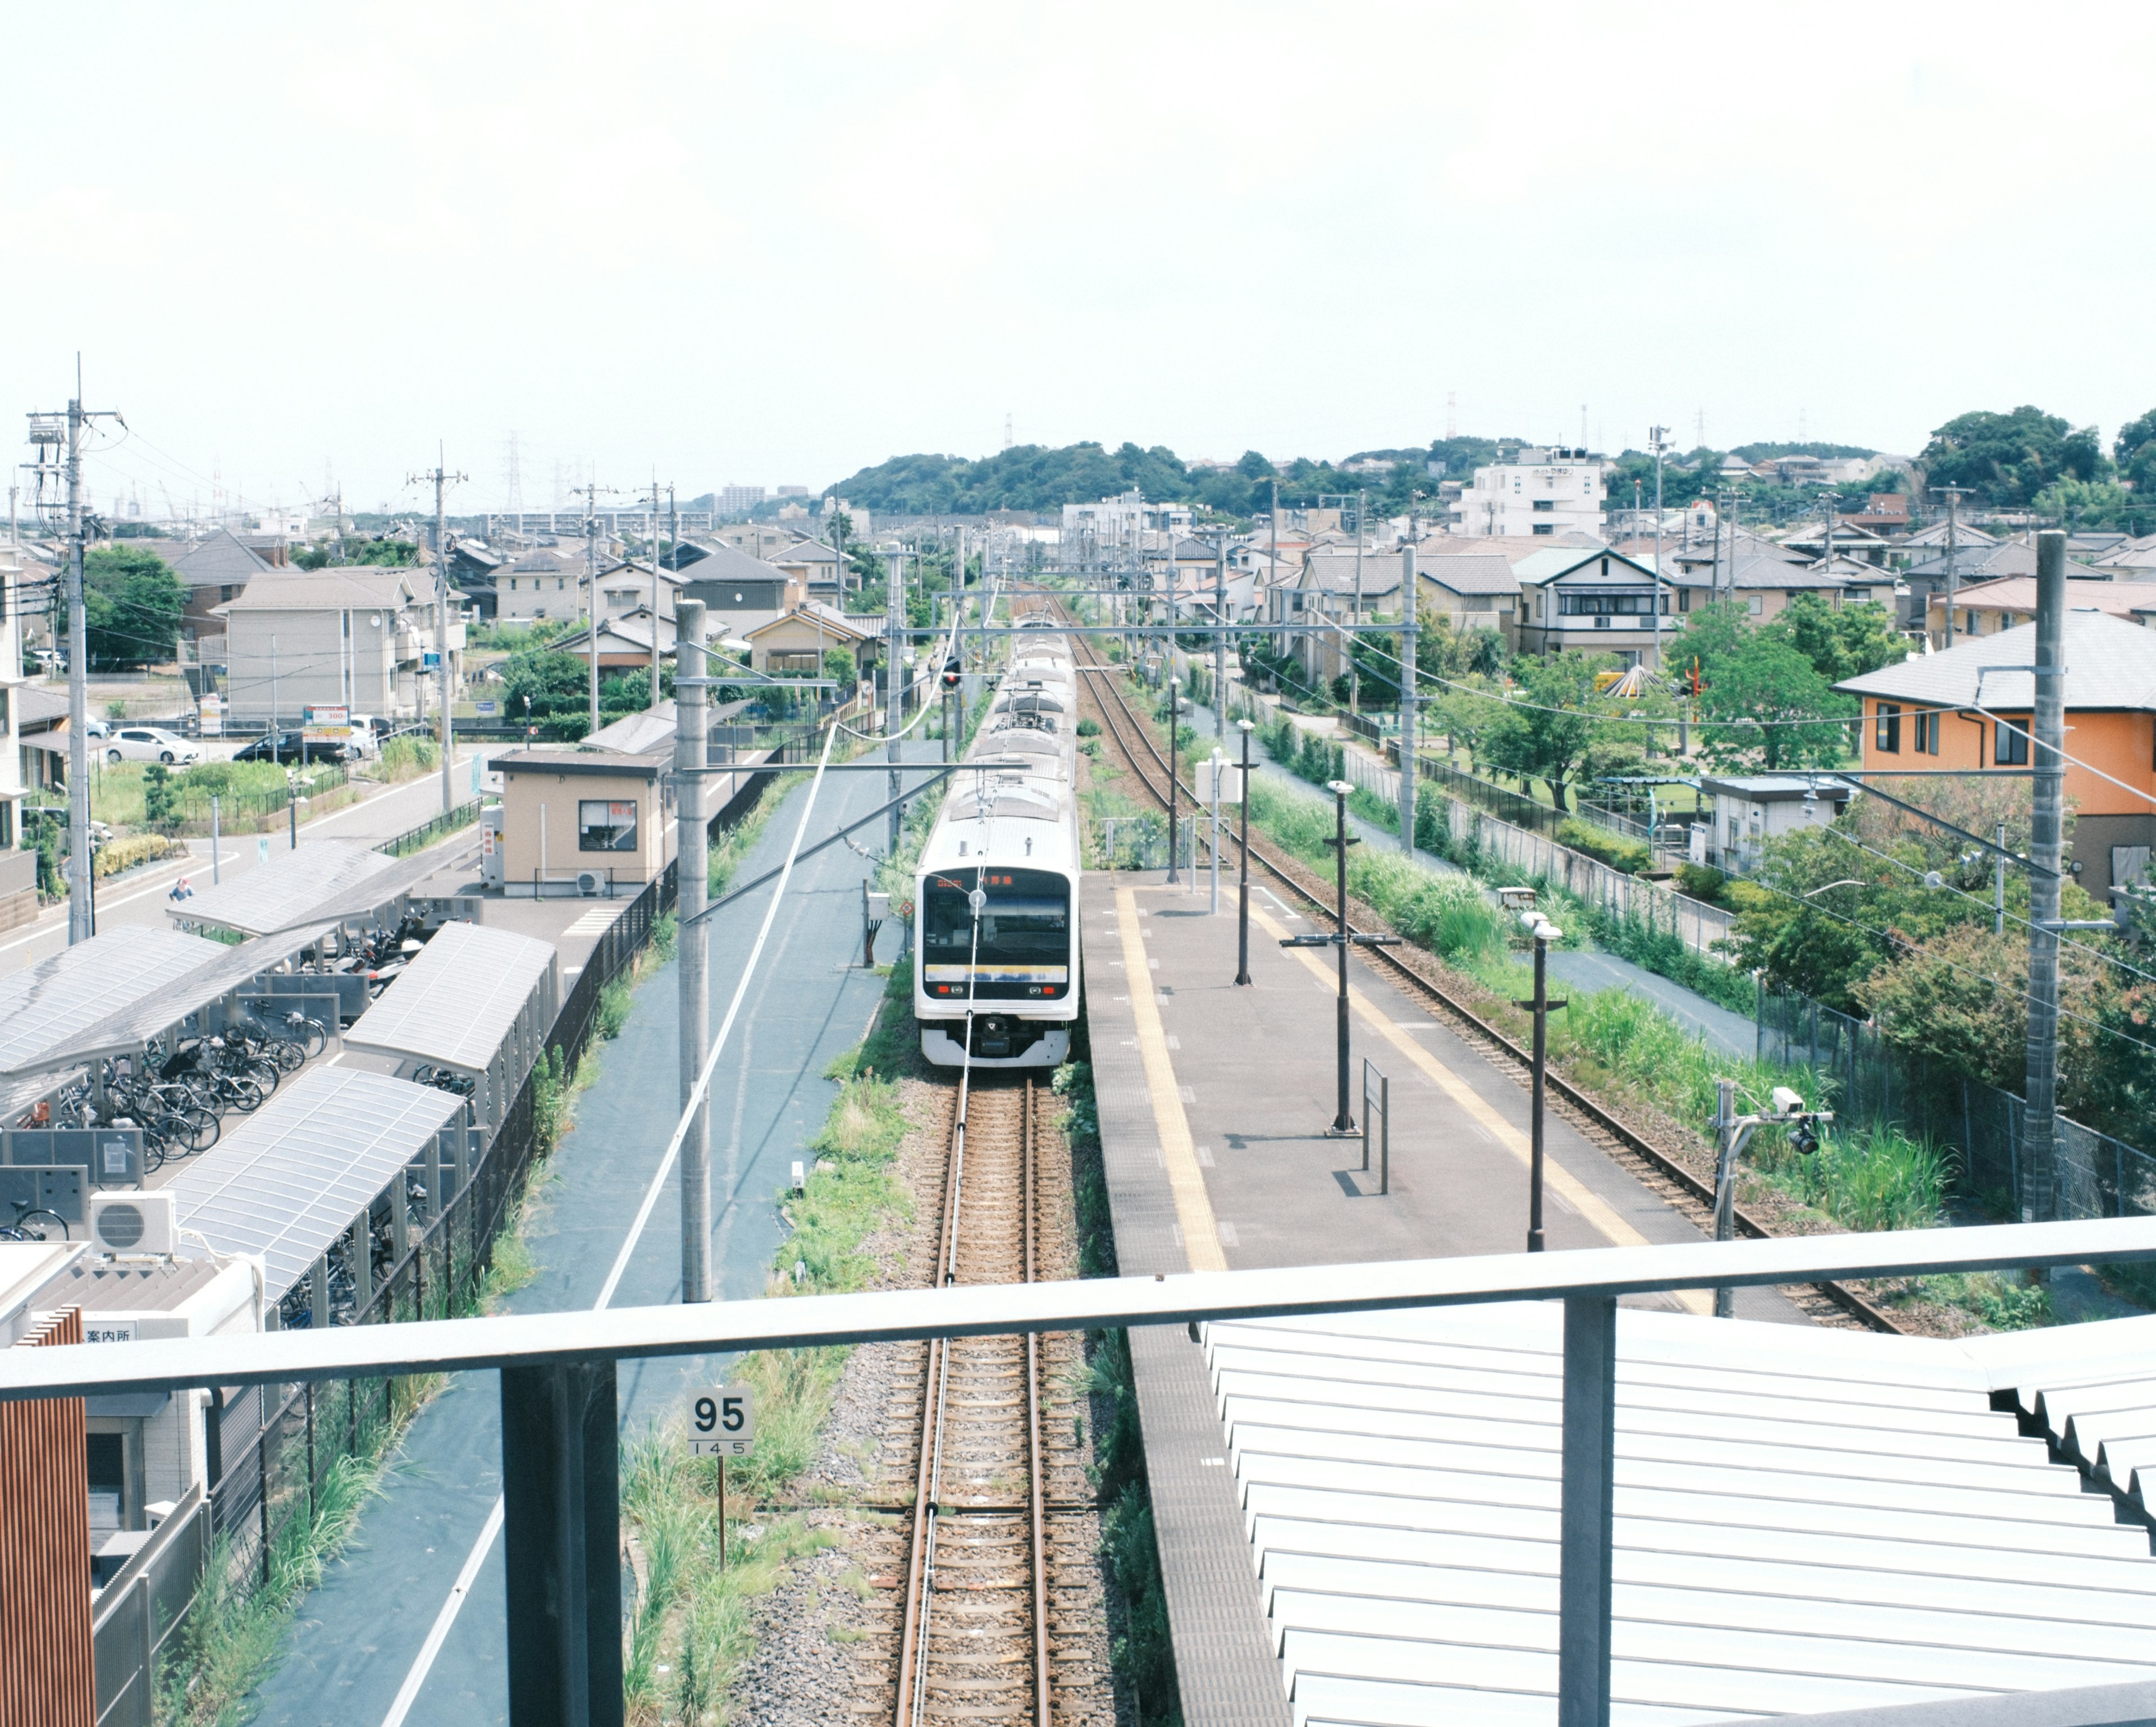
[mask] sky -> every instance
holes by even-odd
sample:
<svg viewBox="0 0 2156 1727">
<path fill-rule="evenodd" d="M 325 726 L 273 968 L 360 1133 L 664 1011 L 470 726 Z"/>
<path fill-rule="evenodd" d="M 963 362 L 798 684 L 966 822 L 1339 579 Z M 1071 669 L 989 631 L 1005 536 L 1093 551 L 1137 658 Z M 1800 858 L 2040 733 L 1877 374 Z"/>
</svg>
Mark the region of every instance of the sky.
<svg viewBox="0 0 2156 1727">
<path fill-rule="evenodd" d="M 511 505 L 511 453 L 525 508 L 572 507 L 569 487 L 824 485 L 897 453 L 1127 439 L 1193 456 L 1336 456 L 1460 431 L 1622 449 L 1664 423 L 1682 445 L 1823 437 L 1912 454 L 1952 414 L 2031 402 L 2105 434 L 2156 403 L 2156 200 L 2147 194 L 2156 7 L 2089 3 L 1444 4 L 817 3 L 483 6 L 429 5 L 13 8 L 0 208 L 12 243 L 0 327 L 0 390 L 19 412 L 64 406 L 80 352 L 86 405 L 118 409 L 89 471 L 97 507 L 131 494 L 149 514 L 343 496 L 348 509 L 432 502 L 408 477 L 444 458 L 453 513 Z"/>
</svg>

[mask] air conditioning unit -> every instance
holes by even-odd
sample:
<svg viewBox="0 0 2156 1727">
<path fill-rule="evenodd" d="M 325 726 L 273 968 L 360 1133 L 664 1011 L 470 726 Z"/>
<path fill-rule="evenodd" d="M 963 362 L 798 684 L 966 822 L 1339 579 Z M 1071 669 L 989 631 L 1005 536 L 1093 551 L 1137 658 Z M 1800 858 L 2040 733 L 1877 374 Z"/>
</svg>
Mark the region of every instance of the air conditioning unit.
<svg viewBox="0 0 2156 1727">
<path fill-rule="evenodd" d="M 578 891 L 582 897 L 598 897 L 604 889 L 604 877 L 598 872 L 588 871 L 579 871 L 577 879 Z"/>
<path fill-rule="evenodd" d="M 177 1251 L 177 1228 L 176 1198 L 171 1192 L 126 1191 L 97 1192 L 91 1195 L 89 1223 L 91 1244 L 101 1253 L 119 1256 L 170 1256 Z"/>
</svg>

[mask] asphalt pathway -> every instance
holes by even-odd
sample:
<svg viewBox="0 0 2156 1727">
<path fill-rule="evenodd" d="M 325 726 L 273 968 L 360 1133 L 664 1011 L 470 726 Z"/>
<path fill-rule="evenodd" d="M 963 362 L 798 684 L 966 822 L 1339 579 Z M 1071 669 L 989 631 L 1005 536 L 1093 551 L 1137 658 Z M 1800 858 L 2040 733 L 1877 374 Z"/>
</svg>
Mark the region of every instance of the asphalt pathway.
<svg viewBox="0 0 2156 1727">
<path fill-rule="evenodd" d="M 385 1721 L 484 1527 L 500 1488 L 496 1376 L 461 1375 L 422 1413 L 346 1554 L 304 1605 L 279 1669 L 259 1690 L 258 1720 L 272 1727 L 374 1727 Z M 784 1231 L 776 1200 L 836 1094 L 823 1070 L 863 1035 L 883 985 L 859 968 L 860 856 L 839 845 L 798 866 L 712 1085 L 713 1269 L 726 1299 L 758 1295 Z M 578 1101 L 576 1128 L 553 1155 L 546 1195 L 527 1233 L 540 1274 L 505 1304 L 517 1312 L 589 1309 L 615 1260 L 677 1116 L 676 984 L 670 964 L 639 987 L 621 1036 L 602 1048 L 599 1079 Z M 507 1719 L 502 1549 L 495 1540 L 404 1719 L 417 1727 L 476 1727 Z M 622 1277 L 615 1306 L 673 1302 L 680 1293 L 678 1188 L 670 1180 Z M 619 1385 L 625 1442 L 671 1411 L 689 1385 L 716 1382 L 722 1360 L 680 1358 L 625 1365 Z M 713 1033 L 737 984 L 772 892 L 765 888 L 717 915 L 711 948 Z M 810 844 L 884 801 L 886 781 L 877 774 L 829 775 L 805 837 Z M 783 862 L 808 789 L 803 784 L 788 793 L 738 872 L 743 881 Z M 879 850 L 882 836 L 870 827 L 856 837 Z M 896 951 L 896 930 L 886 928 L 884 958 Z M 934 745 L 913 747 L 916 760 L 932 758 Z"/>
</svg>

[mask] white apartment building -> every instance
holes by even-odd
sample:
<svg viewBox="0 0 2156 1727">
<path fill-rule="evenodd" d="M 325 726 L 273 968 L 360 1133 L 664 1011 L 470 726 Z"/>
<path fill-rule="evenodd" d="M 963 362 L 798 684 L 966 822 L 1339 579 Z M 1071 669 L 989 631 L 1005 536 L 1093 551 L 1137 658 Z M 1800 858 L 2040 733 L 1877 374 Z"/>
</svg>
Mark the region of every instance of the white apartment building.
<svg viewBox="0 0 2156 1727">
<path fill-rule="evenodd" d="M 1550 537 L 1577 532 L 1600 539 L 1605 538 L 1604 487 L 1601 461 L 1584 450 L 1522 448 L 1512 461 L 1476 469 L 1472 481 L 1450 506 L 1451 532 L 1466 537 Z"/>
<path fill-rule="evenodd" d="M 1141 492 L 1134 490 L 1090 504 L 1065 504 L 1062 509 L 1062 544 L 1067 550 L 1091 543 L 1093 556 L 1105 556 L 1111 548 L 1131 547 L 1144 536 L 1188 535 L 1193 518 L 1188 505 L 1145 501 Z"/>
</svg>

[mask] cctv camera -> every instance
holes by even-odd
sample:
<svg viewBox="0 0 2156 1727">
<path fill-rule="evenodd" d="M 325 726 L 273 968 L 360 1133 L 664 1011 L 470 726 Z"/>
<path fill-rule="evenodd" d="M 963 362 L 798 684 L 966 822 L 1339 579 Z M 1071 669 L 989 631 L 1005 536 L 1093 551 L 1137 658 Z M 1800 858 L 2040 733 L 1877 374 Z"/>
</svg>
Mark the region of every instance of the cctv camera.
<svg viewBox="0 0 2156 1727">
<path fill-rule="evenodd" d="M 1772 1102 L 1777 1114 L 1789 1115 L 1801 1113 L 1804 1108 L 1804 1099 L 1793 1089 L 1787 1087 L 1775 1087 L 1771 1092 Z"/>
</svg>

